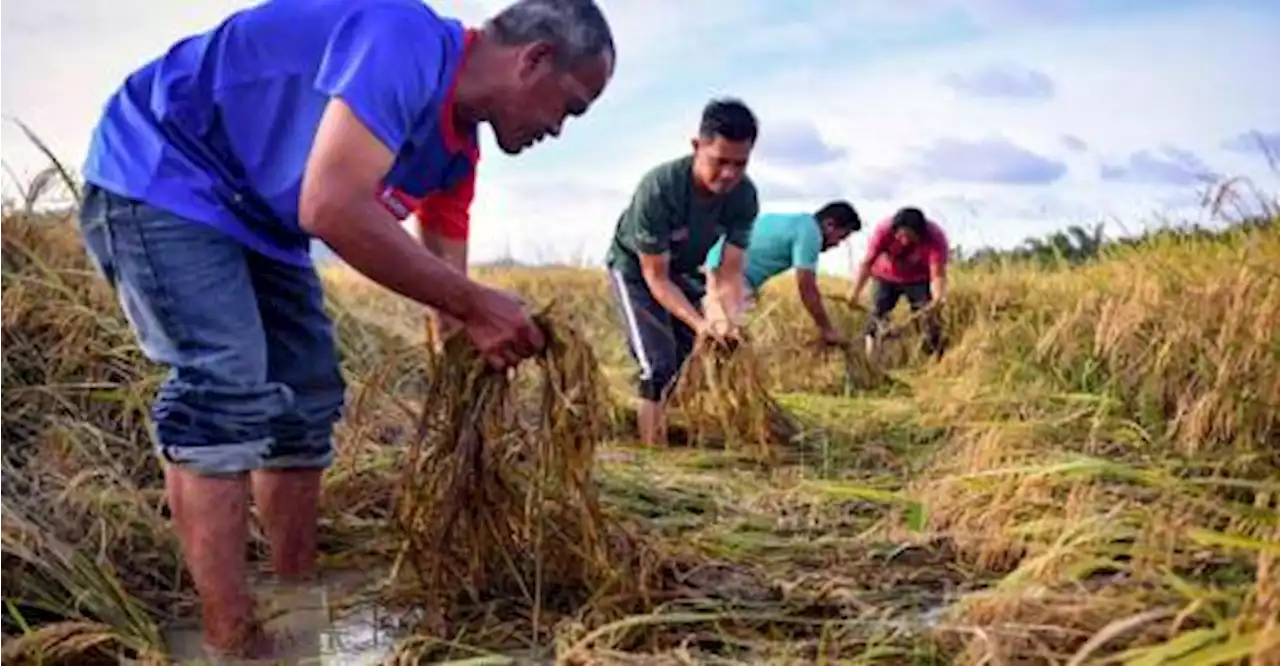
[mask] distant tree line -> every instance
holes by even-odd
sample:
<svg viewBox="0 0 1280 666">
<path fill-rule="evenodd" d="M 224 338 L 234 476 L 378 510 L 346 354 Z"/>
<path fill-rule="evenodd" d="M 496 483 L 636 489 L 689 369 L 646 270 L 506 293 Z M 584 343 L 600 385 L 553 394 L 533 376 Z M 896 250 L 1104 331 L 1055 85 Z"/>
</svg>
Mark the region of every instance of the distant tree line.
<svg viewBox="0 0 1280 666">
<path fill-rule="evenodd" d="M 1172 240 L 1206 240 L 1229 237 L 1254 229 L 1276 225 L 1277 217 L 1259 217 L 1231 223 L 1219 228 L 1211 228 L 1199 223 L 1150 229 L 1138 235 L 1110 238 L 1105 235 L 1102 223 L 1088 228 L 1076 225 L 1038 237 L 1029 237 L 1016 247 L 1001 249 L 985 247 L 970 251 L 958 245 L 952 249 L 951 258 L 957 264 L 968 267 L 978 267 L 1014 263 L 1025 263 L 1048 267 L 1053 266 L 1076 266 L 1096 260 L 1110 251 L 1122 248 L 1135 249 Z"/>
</svg>

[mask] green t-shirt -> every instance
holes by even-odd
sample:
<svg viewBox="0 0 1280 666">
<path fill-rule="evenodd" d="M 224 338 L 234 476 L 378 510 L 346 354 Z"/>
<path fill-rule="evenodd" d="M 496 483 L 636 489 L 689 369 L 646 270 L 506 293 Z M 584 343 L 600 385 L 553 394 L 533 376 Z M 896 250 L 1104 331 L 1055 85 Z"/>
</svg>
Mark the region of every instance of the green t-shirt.
<svg viewBox="0 0 1280 666">
<path fill-rule="evenodd" d="M 692 171 L 693 158 L 692 154 L 655 166 L 641 180 L 628 206 L 619 217 L 606 261 L 609 266 L 630 277 L 642 277 L 638 253 L 655 254 L 670 252 L 670 273 L 673 279 L 691 280 L 698 286 L 705 284 L 701 268 L 711 247 L 723 236 L 730 243 L 745 250 L 749 245 L 752 225 L 759 209 L 757 192 L 753 183 L 745 175 L 735 189 L 715 197 L 695 193 Z"/>
</svg>

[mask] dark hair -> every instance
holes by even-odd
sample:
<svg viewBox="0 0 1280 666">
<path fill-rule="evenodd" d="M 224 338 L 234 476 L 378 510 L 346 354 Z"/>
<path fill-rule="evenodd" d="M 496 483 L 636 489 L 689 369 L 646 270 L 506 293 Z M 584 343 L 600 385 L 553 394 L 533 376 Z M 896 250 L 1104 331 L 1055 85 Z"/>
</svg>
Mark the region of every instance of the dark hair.
<svg viewBox="0 0 1280 666">
<path fill-rule="evenodd" d="M 754 142 L 758 134 L 757 120 L 751 110 L 741 101 L 735 98 L 712 99 L 703 109 L 699 131 L 701 137 L 708 138 L 719 136 L 727 140 L 735 142 L 749 141 Z"/>
<path fill-rule="evenodd" d="M 912 207 L 904 207 L 894 214 L 891 224 L 891 229 L 896 230 L 904 228 L 915 232 L 917 236 L 924 237 L 927 233 L 927 225 L 925 216 L 918 208 Z"/>
<path fill-rule="evenodd" d="M 487 21 L 484 28 L 503 45 L 525 44 L 536 41 L 547 41 L 556 47 L 556 62 L 562 68 L 568 68 L 585 59 L 600 56 L 607 50 L 612 60 L 616 62 L 616 51 L 611 29 L 602 12 L 593 0 L 517 0 Z"/>
<path fill-rule="evenodd" d="M 839 229 L 852 232 L 856 232 L 861 229 L 861 219 L 852 205 L 845 201 L 841 200 L 828 203 L 816 212 L 815 218 L 819 220 L 832 220 Z"/>
</svg>

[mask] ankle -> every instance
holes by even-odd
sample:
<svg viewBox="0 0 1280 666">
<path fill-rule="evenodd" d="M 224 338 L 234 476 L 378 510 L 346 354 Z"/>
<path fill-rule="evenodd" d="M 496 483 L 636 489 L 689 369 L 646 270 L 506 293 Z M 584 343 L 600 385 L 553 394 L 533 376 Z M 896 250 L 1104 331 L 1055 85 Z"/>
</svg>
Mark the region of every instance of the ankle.
<svg viewBox="0 0 1280 666">
<path fill-rule="evenodd" d="M 276 584 L 283 586 L 304 586 L 320 582 L 320 574 L 315 564 L 313 557 L 310 561 L 305 563 L 293 561 L 285 562 L 277 562 L 273 564 L 274 580 Z"/>
<path fill-rule="evenodd" d="M 243 618 L 216 620 L 207 616 L 204 621 L 203 638 L 205 651 L 213 656 L 256 659 L 270 656 L 270 641 L 262 625 L 256 618 L 251 616 Z"/>
</svg>

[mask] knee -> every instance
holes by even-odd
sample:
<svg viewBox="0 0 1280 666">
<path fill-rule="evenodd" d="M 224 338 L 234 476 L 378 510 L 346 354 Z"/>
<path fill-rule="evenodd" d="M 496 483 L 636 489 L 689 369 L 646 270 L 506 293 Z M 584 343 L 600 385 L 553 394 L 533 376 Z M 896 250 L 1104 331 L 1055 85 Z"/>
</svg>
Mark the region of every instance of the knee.
<svg viewBox="0 0 1280 666">
<path fill-rule="evenodd" d="M 319 380 L 290 386 L 293 391 L 292 410 L 277 418 L 274 435 L 278 440 L 294 440 L 320 436 L 327 437 L 333 426 L 341 417 L 345 406 L 346 383 L 335 365 L 332 373 Z"/>
<path fill-rule="evenodd" d="M 271 421 L 289 410 L 294 398 L 290 389 L 282 384 L 264 383 L 243 386 L 220 384 L 193 384 L 172 378 L 162 386 L 152 411 L 157 449 L 163 459 L 172 464 L 191 468 L 199 473 L 216 474 L 240 473 L 261 467 L 270 449 L 272 440 Z"/>
<path fill-rule="evenodd" d="M 334 426 L 342 416 L 345 406 L 346 384 L 335 364 L 331 371 L 315 377 L 310 381 L 293 386 L 294 398 L 291 409 L 274 420 L 272 424 L 272 442 L 265 466 L 272 468 L 326 467 L 332 462 Z"/>
<path fill-rule="evenodd" d="M 675 382 L 681 368 L 681 359 L 674 355 L 655 359 L 649 371 L 641 377 L 640 386 L 641 398 L 652 401 L 661 401 Z"/>
<path fill-rule="evenodd" d="M 295 391 L 295 411 L 308 421 L 329 424 L 339 419 L 344 408 L 347 385 L 341 373 L 336 366 L 320 381 L 299 387 Z"/>
<path fill-rule="evenodd" d="M 639 397 L 644 400 L 654 402 L 661 402 L 672 379 L 672 375 L 665 373 L 661 374 L 651 373 L 645 376 L 642 376 L 638 383 L 638 389 Z"/>
</svg>

